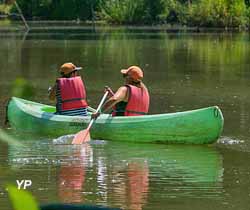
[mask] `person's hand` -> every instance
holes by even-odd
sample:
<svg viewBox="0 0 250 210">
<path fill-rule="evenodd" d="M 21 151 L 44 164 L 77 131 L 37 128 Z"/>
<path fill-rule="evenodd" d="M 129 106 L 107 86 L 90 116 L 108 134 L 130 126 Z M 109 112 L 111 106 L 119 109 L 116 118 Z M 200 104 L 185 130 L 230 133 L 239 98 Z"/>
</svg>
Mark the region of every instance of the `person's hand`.
<svg viewBox="0 0 250 210">
<path fill-rule="evenodd" d="M 111 98 L 114 94 L 114 93 L 110 87 L 109 86 L 105 86 L 105 93 L 107 90 L 109 94 L 108 94 Z"/>
<path fill-rule="evenodd" d="M 99 117 L 101 113 L 99 112 L 94 112 L 93 114 L 92 112 L 91 119 L 95 119 L 95 120 Z"/>
<path fill-rule="evenodd" d="M 49 85 L 48 92 L 49 94 L 52 90 L 52 87 L 50 86 Z"/>
</svg>

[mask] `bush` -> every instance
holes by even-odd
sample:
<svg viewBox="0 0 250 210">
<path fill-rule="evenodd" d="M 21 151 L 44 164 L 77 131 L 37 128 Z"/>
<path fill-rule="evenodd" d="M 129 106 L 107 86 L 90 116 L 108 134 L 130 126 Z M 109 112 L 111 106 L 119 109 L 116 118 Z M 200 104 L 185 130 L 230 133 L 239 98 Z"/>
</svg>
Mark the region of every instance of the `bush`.
<svg viewBox="0 0 250 210">
<path fill-rule="evenodd" d="M 122 24 L 123 23 L 138 23 L 143 21 L 144 17 L 144 1 L 142 0 L 103 0 L 101 4 L 101 11 L 103 18 L 109 22 Z"/>
<path fill-rule="evenodd" d="M 0 15 L 3 14 L 8 14 L 11 8 L 10 6 L 2 4 L 0 4 Z"/>
<path fill-rule="evenodd" d="M 49 8 L 52 1 L 53 0 L 32 0 L 27 2 L 26 0 L 17 0 L 17 2 L 21 9 L 25 17 L 26 18 L 30 20 L 34 18 L 40 17 L 38 18 L 40 19 L 46 19 L 49 15 L 50 11 Z M 13 6 L 11 12 L 17 13 L 17 10 L 15 6 Z"/>
<path fill-rule="evenodd" d="M 196 24 L 194 25 L 213 27 L 231 27 L 242 26 L 246 25 L 246 6 L 244 0 L 215 0 L 217 1 L 211 0 L 201 0 L 200 3 L 194 5 L 193 8 L 192 12 L 190 15 L 190 22 Z"/>
<path fill-rule="evenodd" d="M 145 21 L 150 23 L 155 22 L 165 22 L 169 14 L 169 11 L 168 4 L 173 1 L 171 0 L 153 0 L 155 1 L 149 0 L 144 0 L 145 14 Z"/>
<path fill-rule="evenodd" d="M 250 26 L 250 7 L 248 7 L 246 11 L 246 23 L 249 28 Z"/>
<path fill-rule="evenodd" d="M 156 23 L 166 23 L 164 22 L 192 26 L 215 27 L 244 27 L 248 25 L 250 16 L 249 14 L 250 0 L 29 0 L 17 0 L 17 1 L 23 12 L 24 16 L 28 19 L 62 20 L 73 20 L 77 19 L 84 20 L 92 20 L 93 15 L 97 15 L 101 20 L 105 20 L 112 23 L 121 24 Z M 16 12 L 15 6 L 12 11 Z"/>
<path fill-rule="evenodd" d="M 215 0 L 217 1 L 209 0 L 201 0 L 200 4 L 196 7 L 197 14 L 200 27 L 201 26 L 206 26 L 219 27 L 223 27 L 228 25 L 228 20 L 229 15 L 227 5 L 227 0 Z"/>
<path fill-rule="evenodd" d="M 99 0 L 43 0 L 33 0 L 29 1 L 25 0 L 17 0 L 18 3 L 23 12 L 24 16 L 28 19 L 32 19 L 37 18 L 35 19 L 56 20 L 74 20 L 80 18 L 78 19 L 85 20 L 92 19 L 92 16 L 97 7 Z M 16 8 L 14 6 L 12 12 L 16 12 Z"/>
<path fill-rule="evenodd" d="M 246 26 L 247 24 L 247 10 L 246 5 L 244 1 L 245 0 L 232 0 L 234 1 L 229 1 L 230 5 L 229 3 L 230 22 L 230 26 L 237 27 L 237 26 L 242 27 Z"/>
</svg>

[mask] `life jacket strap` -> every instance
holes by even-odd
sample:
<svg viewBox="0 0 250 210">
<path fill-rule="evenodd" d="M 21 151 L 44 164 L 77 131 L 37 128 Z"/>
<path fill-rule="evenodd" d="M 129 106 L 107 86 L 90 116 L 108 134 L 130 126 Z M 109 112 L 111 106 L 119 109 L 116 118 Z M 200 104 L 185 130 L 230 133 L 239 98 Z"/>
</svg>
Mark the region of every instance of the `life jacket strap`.
<svg viewBox="0 0 250 210">
<path fill-rule="evenodd" d="M 86 98 L 75 98 L 71 99 L 61 100 L 62 103 L 74 101 L 86 100 Z"/>
</svg>

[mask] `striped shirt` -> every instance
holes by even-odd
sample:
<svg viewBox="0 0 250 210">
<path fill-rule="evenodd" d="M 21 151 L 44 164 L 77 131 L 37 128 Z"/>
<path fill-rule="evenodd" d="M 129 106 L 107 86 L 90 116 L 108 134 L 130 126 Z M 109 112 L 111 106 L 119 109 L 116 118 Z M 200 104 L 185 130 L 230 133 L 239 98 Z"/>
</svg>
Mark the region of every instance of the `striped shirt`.
<svg viewBox="0 0 250 210">
<path fill-rule="evenodd" d="M 86 116 L 88 115 L 87 110 L 87 108 L 86 107 L 82 108 L 73 109 L 69 110 L 61 110 L 62 105 L 62 101 L 60 89 L 59 90 L 58 85 L 56 85 L 56 100 L 57 98 L 56 110 L 57 110 L 55 114 L 71 116 Z"/>
</svg>

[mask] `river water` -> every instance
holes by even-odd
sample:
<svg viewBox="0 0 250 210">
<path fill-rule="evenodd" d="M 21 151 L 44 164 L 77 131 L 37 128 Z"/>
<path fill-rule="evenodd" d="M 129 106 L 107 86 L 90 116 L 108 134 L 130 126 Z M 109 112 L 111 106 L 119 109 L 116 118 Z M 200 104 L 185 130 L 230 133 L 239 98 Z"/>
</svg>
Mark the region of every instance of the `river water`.
<svg viewBox="0 0 250 210">
<path fill-rule="evenodd" d="M 140 65 L 145 73 L 144 81 L 150 90 L 151 98 L 150 113 L 160 113 L 182 111 L 215 105 L 220 106 L 226 123 L 221 137 L 216 144 L 198 146 L 186 145 L 134 144 L 95 140 L 81 147 L 53 143 L 52 139 L 15 134 L 17 138 L 25 144 L 24 148 L 0 143 L 0 210 L 11 210 L 5 187 L 8 182 L 16 185 L 16 180 L 32 180 L 32 185 L 29 189 L 40 203 L 64 202 L 62 203 L 93 204 L 134 210 L 147 209 L 212 209 L 247 210 L 250 202 L 250 113 L 248 109 L 250 105 L 250 36 L 246 33 L 217 33 L 167 32 L 163 30 L 114 29 L 102 28 L 95 31 L 91 29 L 64 31 L 32 31 L 26 35 L 20 32 L 0 33 L 0 111 L 1 127 L 4 127 L 6 101 L 17 89 L 15 80 L 22 77 L 32 88 L 29 95 L 32 100 L 51 104 L 47 97 L 47 90 L 58 75 L 56 71 L 63 62 L 71 62 L 83 67 L 81 74 L 85 79 L 89 103 L 92 107 L 96 107 L 103 93 L 103 86 L 108 85 L 115 90 L 123 83 L 119 70 L 132 65 Z"/>
</svg>

